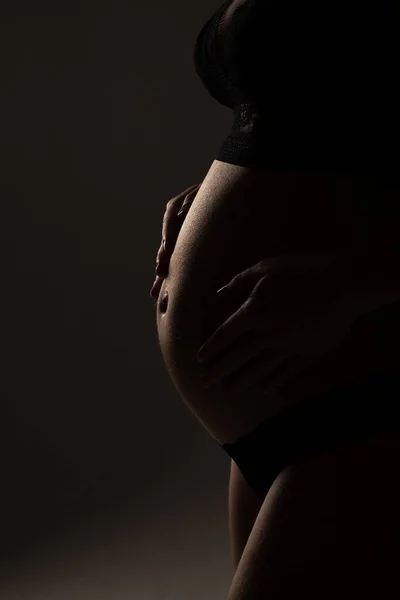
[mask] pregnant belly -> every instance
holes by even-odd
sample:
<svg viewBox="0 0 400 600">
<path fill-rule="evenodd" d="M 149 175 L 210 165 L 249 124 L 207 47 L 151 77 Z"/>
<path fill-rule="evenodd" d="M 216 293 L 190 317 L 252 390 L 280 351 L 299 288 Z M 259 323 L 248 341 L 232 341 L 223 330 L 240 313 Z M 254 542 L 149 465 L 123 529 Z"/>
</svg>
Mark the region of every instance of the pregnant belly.
<svg viewBox="0 0 400 600">
<path fill-rule="evenodd" d="M 329 254 L 337 250 L 338 240 L 345 245 L 352 234 L 348 227 L 348 220 L 341 218 L 338 206 L 329 202 L 329 190 L 322 180 L 300 181 L 298 177 L 286 174 L 269 174 L 214 161 L 194 201 L 181 230 L 170 264 L 169 273 L 161 289 L 157 309 L 157 325 L 159 341 L 164 360 L 172 380 L 181 397 L 211 435 L 221 444 L 233 442 L 256 427 L 259 423 L 304 396 L 330 387 L 333 381 L 352 377 L 350 361 L 355 361 L 361 338 L 356 336 L 314 367 L 300 374 L 279 390 L 266 397 L 251 389 L 229 396 L 219 383 L 207 390 L 201 386 L 201 370 L 196 355 L 200 346 L 220 323 L 239 306 L 219 307 L 215 300 L 215 291 L 239 272 L 266 257 L 287 254 Z"/>
</svg>

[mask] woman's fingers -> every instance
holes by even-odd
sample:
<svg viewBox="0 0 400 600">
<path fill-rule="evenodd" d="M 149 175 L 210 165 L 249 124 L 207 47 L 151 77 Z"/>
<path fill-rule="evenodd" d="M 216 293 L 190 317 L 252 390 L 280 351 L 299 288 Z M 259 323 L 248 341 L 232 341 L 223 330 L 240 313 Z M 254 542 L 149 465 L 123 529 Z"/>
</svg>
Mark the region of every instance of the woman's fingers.
<svg viewBox="0 0 400 600">
<path fill-rule="evenodd" d="M 181 208 L 178 213 L 178 217 L 182 216 L 184 220 L 184 218 L 187 214 L 187 213 L 193 202 L 198 192 L 200 185 L 198 184 L 195 188 L 194 190 L 187 194 Z"/>
<path fill-rule="evenodd" d="M 162 241 L 157 256 L 157 261 L 156 274 L 161 277 L 167 277 L 170 259 L 174 250 L 179 233 L 188 211 L 198 191 L 200 184 L 195 184 L 178 196 L 170 200 L 167 205 L 163 220 L 162 231 Z M 178 212 L 183 208 L 183 214 L 178 216 Z"/>
<path fill-rule="evenodd" d="M 164 278 L 157 276 L 155 281 L 151 289 L 150 296 L 155 300 L 157 300 L 159 295 L 160 291 L 163 281 Z"/>
<path fill-rule="evenodd" d="M 162 239 L 160 260 L 164 260 L 164 255 L 170 257 L 173 251 L 186 214 L 178 216 L 178 212 L 185 206 L 186 212 L 189 208 L 195 197 L 200 186 L 200 184 L 195 184 L 176 197 L 170 200 L 167 205 L 163 220 L 162 233 Z"/>
<path fill-rule="evenodd" d="M 174 197 L 167 202 L 166 208 L 163 219 L 162 230 L 162 241 L 156 257 L 156 279 L 151 290 L 150 294 L 152 298 L 157 299 L 159 294 L 163 279 L 167 277 L 168 273 L 170 260 L 176 244 L 180 230 L 185 219 L 188 211 L 193 201 L 196 196 L 201 184 L 194 184 L 175 197 Z"/>
<path fill-rule="evenodd" d="M 165 249 L 162 242 L 158 251 L 156 261 L 156 275 L 160 277 L 166 277 L 168 273 L 169 262 L 171 256 Z"/>
</svg>

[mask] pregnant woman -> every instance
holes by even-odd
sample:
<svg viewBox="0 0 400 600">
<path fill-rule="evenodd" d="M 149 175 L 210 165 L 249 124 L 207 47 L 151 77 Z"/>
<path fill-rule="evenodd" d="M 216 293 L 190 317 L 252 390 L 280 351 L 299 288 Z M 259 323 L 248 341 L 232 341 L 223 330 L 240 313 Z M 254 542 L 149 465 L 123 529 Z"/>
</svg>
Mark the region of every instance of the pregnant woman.
<svg viewBox="0 0 400 600">
<path fill-rule="evenodd" d="M 298 596 L 312 599 L 399 598 L 397 567 L 400 550 L 399 404 L 400 396 L 400 250 L 399 246 L 400 194 L 397 147 L 399 126 L 389 65 L 395 39 L 393 3 L 327 2 L 294 3 L 262 0 L 230 0 L 222 5 L 201 30 L 195 48 L 195 68 L 213 98 L 234 111 L 234 122 L 203 182 L 188 189 L 168 203 L 163 225 L 163 240 L 158 255 L 157 278 L 150 294 L 155 298 L 159 341 L 167 369 L 179 394 L 217 443 L 232 458 L 229 492 L 230 533 L 235 571 L 228 600 L 284 600 Z"/>
</svg>

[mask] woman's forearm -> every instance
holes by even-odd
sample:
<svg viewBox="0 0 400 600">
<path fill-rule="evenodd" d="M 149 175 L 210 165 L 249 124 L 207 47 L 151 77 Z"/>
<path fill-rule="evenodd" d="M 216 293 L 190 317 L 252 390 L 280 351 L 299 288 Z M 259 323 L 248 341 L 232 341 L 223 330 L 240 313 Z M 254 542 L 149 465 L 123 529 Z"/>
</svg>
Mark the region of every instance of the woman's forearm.
<svg viewBox="0 0 400 600">
<path fill-rule="evenodd" d="M 400 301 L 400 254 L 389 251 L 370 250 L 364 252 L 344 254 L 338 256 L 334 263 L 324 273 L 326 291 L 330 299 L 338 294 L 340 298 L 350 309 L 356 318 L 390 304 Z"/>
</svg>

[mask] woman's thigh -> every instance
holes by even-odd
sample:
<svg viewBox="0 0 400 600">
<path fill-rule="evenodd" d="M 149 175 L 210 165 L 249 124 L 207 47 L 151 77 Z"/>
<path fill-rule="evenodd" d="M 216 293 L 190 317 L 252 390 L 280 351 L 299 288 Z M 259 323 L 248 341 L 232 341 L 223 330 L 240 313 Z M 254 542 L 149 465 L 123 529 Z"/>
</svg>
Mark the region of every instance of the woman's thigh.
<svg viewBox="0 0 400 600">
<path fill-rule="evenodd" d="M 282 471 L 268 492 L 244 551 L 230 589 L 229 600 L 288 600 L 294 597 L 306 597 L 312 600 L 386 599 L 399 597 L 398 560 L 400 549 L 400 477 L 398 465 L 400 456 L 400 442 L 398 433 L 379 435 L 374 439 L 309 458 Z"/>
<path fill-rule="evenodd" d="M 170 264 L 169 273 L 161 288 L 157 310 L 157 323 L 160 346 L 170 375 L 182 398 L 214 438 L 221 443 L 231 443 L 254 428 L 257 424 L 283 407 L 283 395 L 279 391 L 267 398 L 261 397 L 251 390 L 229 397 L 218 384 L 205 390 L 200 383 L 201 370 L 196 357 L 199 347 L 218 325 L 234 310 L 234 306 L 218 307 L 215 301 L 215 291 L 239 272 L 266 257 L 288 253 L 308 253 L 331 252 L 338 238 L 344 238 L 336 219 L 329 201 L 329 186 L 323 178 L 308 178 L 290 174 L 272 174 L 214 161 L 193 203 L 180 232 Z M 163 300 L 168 292 L 168 301 Z"/>
</svg>

